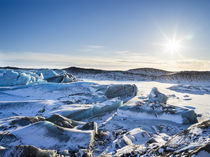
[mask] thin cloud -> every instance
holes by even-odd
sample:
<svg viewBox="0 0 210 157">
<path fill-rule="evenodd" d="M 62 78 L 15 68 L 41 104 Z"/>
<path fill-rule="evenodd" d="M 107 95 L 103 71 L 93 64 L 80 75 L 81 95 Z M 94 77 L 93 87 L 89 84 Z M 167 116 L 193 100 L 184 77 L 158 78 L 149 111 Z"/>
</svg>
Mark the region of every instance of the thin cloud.
<svg viewBox="0 0 210 157">
<path fill-rule="evenodd" d="M 84 48 L 78 50 L 80 51 L 83 52 L 89 52 L 101 49 L 105 48 L 103 47 L 105 46 L 97 45 L 88 45 L 84 46 Z"/>
<path fill-rule="evenodd" d="M 4 53 L 0 52 L 0 66 L 16 66 L 20 67 L 41 68 L 63 68 L 71 66 L 77 66 L 91 68 L 97 68 L 113 70 L 113 69 L 117 70 L 126 70 L 134 68 L 140 68 L 144 67 L 157 68 L 167 70 L 171 70 L 175 71 L 182 70 L 210 70 L 210 61 L 206 60 L 192 59 L 178 59 L 180 60 L 172 59 L 166 59 L 154 57 L 143 55 L 125 55 L 111 56 L 107 55 L 106 57 L 102 56 L 92 56 L 84 57 L 67 54 L 42 53 L 32 52 L 18 53 L 12 52 L 8 53 Z"/>
</svg>

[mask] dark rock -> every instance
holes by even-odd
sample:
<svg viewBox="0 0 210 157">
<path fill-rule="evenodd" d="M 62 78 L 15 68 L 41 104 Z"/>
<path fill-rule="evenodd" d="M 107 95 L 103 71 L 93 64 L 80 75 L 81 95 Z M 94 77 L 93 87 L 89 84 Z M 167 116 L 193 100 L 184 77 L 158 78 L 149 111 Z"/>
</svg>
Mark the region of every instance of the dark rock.
<svg viewBox="0 0 210 157">
<path fill-rule="evenodd" d="M 19 139 L 14 135 L 10 133 L 3 133 L 1 134 L 0 135 L 0 143 L 2 146 L 6 146 L 9 142 L 10 143 L 14 142 Z"/>
<path fill-rule="evenodd" d="M 209 144 L 202 146 L 199 148 L 198 148 L 191 153 L 192 154 L 194 154 L 198 155 L 199 153 L 203 151 L 208 152 L 209 156 L 210 154 L 210 142 Z"/>
<path fill-rule="evenodd" d="M 76 156 L 79 157 L 92 157 L 92 155 L 88 150 L 84 149 L 80 149 L 79 152 L 76 153 Z"/>
<path fill-rule="evenodd" d="M 69 119 L 65 117 L 58 114 L 53 114 L 55 115 L 52 115 L 48 118 L 46 120 L 51 122 L 59 126 L 69 128 L 74 128 L 74 124 L 73 126 L 72 122 L 73 124 L 72 120 Z"/>
<path fill-rule="evenodd" d="M 28 146 L 17 146 L 16 149 L 16 153 L 14 154 L 19 154 L 19 152 L 21 153 L 21 157 L 53 157 L 51 156 L 55 157 L 59 157 L 60 155 L 59 156 L 55 150 L 43 150 L 30 145 Z"/>
<path fill-rule="evenodd" d="M 18 156 L 23 157 L 61 157 L 58 153 L 57 155 L 57 151 L 53 150 L 43 150 L 39 148 L 35 147 L 31 145 L 27 146 L 19 145 L 21 146 L 12 147 L 2 150 L 0 150 L 0 156 L 3 157 L 7 157 L 9 156 L 14 157 Z"/>
<path fill-rule="evenodd" d="M 158 142 L 153 138 L 151 138 L 148 142 L 147 140 L 147 144 L 156 143 Z"/>
<path fill-rule="evenodd" d="M 34 116 L 36 117 L 19 117 L 11 122 L 10 125 L 14 125 L 25 126 L 36 122 L 43 121 L 46 119 L 44 117 L 40 117 Z"/>
<path fill-rule="evenodd" d="M 70 157 L 70 154 L 68 150 L 63 150 L 60 154 L 64 156 L 65 157 Z"/>
<path fill-rule="evenodd" d="M 95 122 L 89 122 L 87 123 L 81 127 L 77 128 L 81 130 L 94 130 L 96 135 L 98 132 L 97 127 L 97 123 Z"/>
</svg>

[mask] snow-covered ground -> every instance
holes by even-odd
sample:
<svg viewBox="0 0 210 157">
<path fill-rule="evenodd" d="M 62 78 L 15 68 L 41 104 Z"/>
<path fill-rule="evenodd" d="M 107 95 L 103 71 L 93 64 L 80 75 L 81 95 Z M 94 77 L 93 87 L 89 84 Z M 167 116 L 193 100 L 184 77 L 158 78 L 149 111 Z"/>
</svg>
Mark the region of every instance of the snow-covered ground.
<svg viewBox="0 0 210 157">
<path fill-rule="evenodd" d="M 153 81 L 146 82 L 148 81 L 103 81 L 97 80 L 83 79 L 84 81 L 89 82 L 94 82 L 100 84 L 135 84 L 138 88 L 138 93 L 137 97 L 132 98 L 137 100 L 140 99 L 144 99 L 150 92 L 153 87 L 157 87 L 161 92 L 169 96 L 168 102 L 169 104 L 187 108 L 192 109 L 198 114 L 202 114 L 202 117 L 197 118 L 200 120 L 209 119 L 210 117 L 210 88 L 207 84 L 193 85 L 188 85 L 186 86 L 193 88 L 189 92 L 189 89 L 185 91 L 183 87 L 184 86 L 185 87 L 186 85 L 180 85 L 168 83 L 152 82 Z M 172 90 L 174 86 L 175 88 L 176 86 L 176 90 Z M 192 87 L 197 87 L 197 89 L 193 90 L 194 88 Z M 206 92 L 203 91 L 205 90 Z"/>
<path fill-rule="evenodd" d="M 205 154 L 209 155 L 210 133 L 210 85 L 201 82 L 187 85 L 186 81 L 182 84 L 163 83 L 151 81 L 107 81 L 96 79 L 91 79 L 81 78 L 78 82 L 73 75 L 69 74 L 62 70 L 34 70 L 30 71 L 18 70 L 8 71 L 0 70 L 1 77 L 0 88 L 0 156 L 14 156 L 23 155 L 27 156 L 29 152 L 33 152 L 35 157 L 39 154 L 50 156 L 54 155 L 75 156 L 98 156 L 102 155 L 107 156 L 167 156 L 174 155 L 181 156 Z M 13 76 L 9 81 L 4 79 Z"/>
</svg>

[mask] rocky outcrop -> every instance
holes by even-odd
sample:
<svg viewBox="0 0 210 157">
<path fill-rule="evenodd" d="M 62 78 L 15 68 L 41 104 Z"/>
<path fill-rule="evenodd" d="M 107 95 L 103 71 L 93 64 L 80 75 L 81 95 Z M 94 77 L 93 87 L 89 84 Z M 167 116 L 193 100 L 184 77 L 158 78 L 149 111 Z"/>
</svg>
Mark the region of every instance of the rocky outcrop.
<svg viewBox="0 0 210 157">
<path fill-rule="evenodd" d="M 164 144 L 163 142 L 159 142 L 154 140 L 151 142 L 148 141 L 146 147 L 142 147 L 142 146 L 138 147 L 136 144 L 136 146 L 128 145 L 118 150 L 115 156 L 119 156 L 124 157 L 126 156 L 131 157 L 135 156 L 148 157 L 148 156 L 153 157 L 204 157 L 208 157 L 210 154 L 210 143 L 209 139 L 210 125 L 210 120 L 207 120 L 193 125 L 187 129 L 173 136 Z"/>
<path fill-rule="evenodd" d="M 172 137 L 166 144 L 156 150 L 155 153 L 157 153 L 161 155 L 162 156 L 172 156 L 170 155 L 179 156 L 189 156 L 205 154 L 204 156 L 209 156 L 210 154 L 210 139 L 209 135 L 210 131 L 210 120 L 206 120 L 197 124 L 195 124 L 188 128 L 188 129 L 181 132 L 173 136 Z"/>
</svg>

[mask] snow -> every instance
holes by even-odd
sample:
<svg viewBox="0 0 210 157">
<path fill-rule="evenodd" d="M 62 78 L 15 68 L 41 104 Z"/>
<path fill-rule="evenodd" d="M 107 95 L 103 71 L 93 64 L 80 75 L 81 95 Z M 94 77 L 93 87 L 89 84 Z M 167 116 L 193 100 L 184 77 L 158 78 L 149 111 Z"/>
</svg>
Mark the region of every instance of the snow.
<svg viewBox="0 0 210 157">
<path fill-rule="evenodd" d="M 77 97 L 81 96 L 87 97 L 92 95 L 96 95 L 94 93 L 97 89 L 98 85 L 94 83 L 82 82 L 75 82 L 77 83 L 63 84 L 52 83 L 33 85 L 27 86 L 23 86 L 23 87 L 11 90 L 5 90 L 1 92 L 4 94 L 12 95 L 15 97 L 21 97 L 23 101 L 24 100 L 58 100 L 56 99 L 62 100 L 77 99 L 81 99 Z M 6 97 L 5 96 L 4 101 L 13 101 L 12 96 L 10 100 Z M 91 92 L 90 90 L 92 90 L 92 94 Z"/>
<path fill-rule="evenodd" d="M 150 136 L 148 133 L 140 128 L 136 128 L 128 132 L 125 136 L 127 136 L 132 142 L 133 143 L 136 145 L 139 145 L 144 144 L 149 140 Z"/>
<path fill-rule="evenodd" d="M 19 139 L 20 139 L 20 143 L 24 144 L 25 145 L 33 145 L 37 147 L 48 149 L 51 149 L 56 147 L 60 150 L 70 149 L 73 150 L 77 150 L 80 148 L 78 147 L 88 148 L 90 143 L 91 144 L 92 144 L 94 136 L 92 131 L 79 131 L 74 129 L 60 128 L 56 126 L 52 123 L 46 121 L 42 122 L 38 122 L 20 129 L 10 132 L 13 134 Z"/>
<path fill-rule="evenodd" d="M 78 104 L 68 105 L 63 105 L 54 110 L 51 114 L 53 113 L 57 113 L 66 117 L 76 120 L 80 120 L 92 117 L 97 115 L 106 113 L 107 112 L 115 110 L 121 106 L 122 105 L 122 101 L 117 98 L 115 98 L 110 100 L 104 101 L 105 102 L 99 104 L 83 105 Z"/>
<path fill-rule="evenodd" d="M 202 129 L 195 127 L 191 129 L 189 133 L 196 135 L 198 135 L 202 133 Z"/>
<path fill-rule="evenodd" d="M 171 90 L 172 90 L 183 93 L 186 93 L 199 95 L 210 94 L 210 86 L 206 86 L 205 84 L 205 86 L 201 85 L 175 85 L 168 88 Z M 190 97 L 187 95 L 183 96 L 186 97 Z"/>
<path fill-rule="evenodd" d="M 169 88 L 178 84 L 164 83 L 155 82 L 147 81 L 102 81 L 98 80 L 84 79 L 84 81 L 89 82 L 94 82 L 100 84 L 135 84 L 137 87 L 138 88 L 138 92 L 137 96 L 132 99 L 133 102 L 135 102 L 139 100 L 139 96 L 141 98 L 140 100 L 144 100 L 144 98 L 148 97 L 148 95 L 153 87 L 157 87 L 159 91 L 160 91 L 169 97 L 168 101 L 168 104 L 181 107 L 189 106 L 194 108 L 194 111 L 198 114 L 202 114 L 202 117 L 199 117 L 198 120 L 201 121 L 205 120 L 210 118 L 210 105 L 209 101 L 210 99 L 210 95 L 208 94 L 201 95 L 195 94 L 184 93 L 179 91 L 170 90 Z M 186 94 L 193 100 L 187 101 L 186 101 L 183 99 L 182 99 Z M 200 83 L 196 85 L 202 87 L 204 86 L 208 86 L 208 84 L 202 83 L 204 84 Z M 188 86 L 194 86 L 194 84 L 188 84 Z"/>
<path fill-rule="evenodd" d="M 6 148 L 18 145 L 33 145 L 42 149 L 47 149 L 58 150 L 58 153 L 74 150 L 81 152 L 85 149 L 89 150 L 90 146 L 94 143 L 93 152 L 93 156 L 105 155 L 106 156 L 117 156 L 132 152 L 138 154 L 147 152 L 144 156 L 150 155 L 155 156 L 151 154 L 146 154 L 154 147 L 158 147 L 157 151 L 160 154 L 164 153 L 162 146 L 178 152 L 184 151 L 189 149 L 192 150 L 200 146 L 209 142 L 209 129 L 205 130 L 195 124 L 189 127 L 192 124 L 182 124 L 195 112 L 201 116 L 197 117 L 200 122 L 204 120 L 210 119 L 210 114 L 209 95 L 210 87 L 205 84 L 174 84 L 154 82 L 124 81 L 111 81 L 89 80 L 85 79 L 78 82 L 64 83 L 50 83 L 45 80 L 65 74 L 65 71 L 59 70 L 39 69 L 41 70 L 0 70 L 0 79 L 7 77 L 9 78 L 6 83 L 0 82 L 0 136 L 5 133 L 9 135 L 8 139 L 5 137 L 4 141 L 10 141 L 10 135 L 15 135 L 16 140 L 0 144 Z M 50 122 L 46 119 L 55 114 L 63 116 L 71 121 L 77 120 L 76 125 L 71 128 L 62 126 L 55 122 Z M 40 117 L 44 119 L 22 126 L 11 123 L 26 116 L 31 117 Z M 84 130 L 80 129 L 84 125 L 93 122 L 98 128 Z M 179 132 L 188 129 L 186 135 Z M 201 150 L 200 155 L 207 153 Z M 94 133 L 99 133 L 96 137 Z M 120 89 L 115 91 L 116 87 Z M 106 92 L 112 88 L 112 91 Z"/>
<path fill-rule="evenodd" d="M 167 144 L 166 144 L 169 149 L 173 149 L 177 151 L 175 152 L 180 152 L 187 151 L 191 149 L 200 148 L 198 147 L 204 146 L 208 144 L 210 140 L 209 135 L 210 128 L 209 125 L 209 121 L 204 121 L 206 122 L 201 122 L 197 124 L 195 124 L 190 127 L 185 131 L 171 137 L 171 138 Z"/>
<path fill-rule="evenodd" d="M 138 112 L 127 111 L 120 109 L 118 111 L 118 116 L 123 117 L 129 117 L 133 119 L 154 119 L 163 120 L 167 120 L 181 124 L 183 123 L 183 119 L 181 115 L 177 115 L 165 114 L 158 115 L 145 113 L 143 112 L 139 114 Z"/>
</svg>

